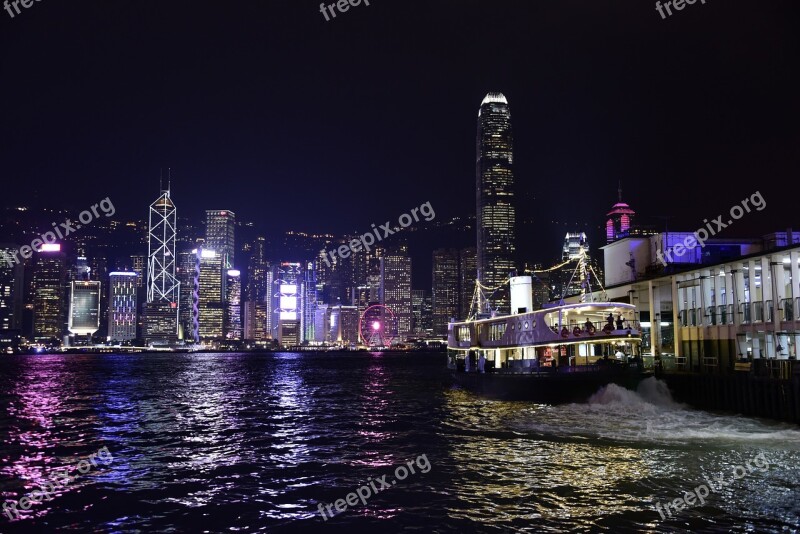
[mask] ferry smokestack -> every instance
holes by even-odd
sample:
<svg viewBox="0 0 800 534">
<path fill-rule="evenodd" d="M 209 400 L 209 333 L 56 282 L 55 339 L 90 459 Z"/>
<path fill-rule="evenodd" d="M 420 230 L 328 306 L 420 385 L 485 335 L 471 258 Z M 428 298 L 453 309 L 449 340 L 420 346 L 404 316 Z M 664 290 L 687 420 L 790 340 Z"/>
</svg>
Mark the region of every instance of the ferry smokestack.
<svg viewBox="0 0 800 534">
<path fill-rule="evenodd" d="M 511 310 L 512 314 L 518 314 L 533 311 L 532 284 L 532 278 L 529 276 L 517 276 L 510 279 L 510 290 Z"/>
</svg>

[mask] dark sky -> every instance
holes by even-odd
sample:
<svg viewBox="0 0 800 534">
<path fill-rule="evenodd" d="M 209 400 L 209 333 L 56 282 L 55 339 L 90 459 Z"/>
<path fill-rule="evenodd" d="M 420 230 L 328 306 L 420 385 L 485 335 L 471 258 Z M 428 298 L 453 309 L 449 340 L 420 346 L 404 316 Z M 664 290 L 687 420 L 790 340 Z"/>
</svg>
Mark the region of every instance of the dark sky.
<svg viewBox="0 0 800 534">
<path fill-rule="evenodd" d="M 272 231 L 297 230 L 362 233 L 429 200 L 440 218 L 474 213 L 475 115 L 487 91 L 503 91 L 511 102 L 521 217 L 531 220 L 525 247 L 556 247 L 569 228 L 597 229 L 616 196 L 617 181 L 622 180 L 625 199 L 643 216 L 674 216 L 669 228 L 693 230 L 760 189 L 768 207 L 737 222 L 725 235 L 753 235 L 800 225 L 796 209 L 800 174 L 799 2 L 712 0 L 692 5 L 663 21 L 649 0 L 438 0 L 422 2 L 371 0 L 326 23 L 315 0 L 216 1 L 37 1 L 13 19 L 0 10 L 0 174 L 5 204 L 58 204 L 83 209 L 109 195 L 122 218 L 142 217 L 158 192 L 159 168 L 172 167 L 173 196 L 182 214 L 199 215 L 206 208 L 228 208 Z"/>
</svg>

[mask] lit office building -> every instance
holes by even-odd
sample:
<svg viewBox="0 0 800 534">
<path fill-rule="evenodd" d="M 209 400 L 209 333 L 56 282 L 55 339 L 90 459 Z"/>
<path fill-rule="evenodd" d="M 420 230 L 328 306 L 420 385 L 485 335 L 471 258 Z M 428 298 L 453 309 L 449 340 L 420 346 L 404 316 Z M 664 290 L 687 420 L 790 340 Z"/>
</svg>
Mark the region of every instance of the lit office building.
<svg viewBox="0 0 800 534">
<path fill-rule="evenodd" d="M 138 275 L 134 272 L 111 272 L 109 278 L 110 294 L 109 298 L 108 319 L 109 329 L 108 338 L 113 342 L 119 342 L 135 340 L 137 331 L 137 305 Z"/>
<path fill-rule="evenodd" d="M 471 310 L 471 306 L 475 292 L 477 276 L 477 252 L 475 247 L 468 247 L 460 251 L 459 280 L 459 290 L 460 294 L 459 301 L 459 311 L 457 319 L 464 320 L 468 318 Z"/>
<path fill-rule="evenodd" d="M 195 337 L 194 320 L 194 293 L 195 289 L 194 285 L 197 277 L 199 265 L 196 252 L 194 251 L 180 252 L 178 256 L 177 275 L 179 283 L 179 338 L 191 343 L 195 343 L 200 340 Z"/>
<path fill-rule="evenodd" d="M 147 305 L 143 310 L 143 338 L 147 344 L 175 344 L 178 338 L 179 300 L 179 283 L 176 276 L 176 261 L 177 257 L 176 242 L 176 230 L 177 211 L 167 187 L 155 202 L 150 205 L 148 224 Z M 168 327 L 166 318 L 169 313 L 173 313 L 172 327 Z M 147 316 L 152 313 L 152 318 Z"/>
<path fill-rule="evenodd" d="M 131 255 L 131 261 L 132 269 L 137 275 L 137 287 L 142 288 L 145 284 L 147 280 L 147 256 L 143 255 Z"/>
<path fill-rule="evenodd" d="M 232 340 L 242 340 L 242 327 L 241 280 L 240 271 L 232 269 L 228 269 L 227 274 L 225 308 L 226 312 L 225 331 L 225 339 Z"/>
<path fill-rule="evenodd" d="M 23 272 L 24 268 L 22 263 L 11 260 L 12 256 L 19 249 L 14 244 L 0 245 L 0 282 L 0 330 L 22 330 L 23 291 Z"/>
<path fill-rule="evenodd" d="M 613 206 L 611 210 L 607 215 L 606 232 L 607 243 L 611 243 L 617 239 L 624 237 L 630 232 L 634 224 L 635 213 L 628 204 L 622 201 L 621 185 L 618 191 L 618 203 Z"/>
<path fill-rule="evenodd" d="M 314 266 L 314 262 L 306 262 L 303 274 L 301 312 L 302 341 L 313 341 L 315 338 L 315 312 L 317 305 L 317 291 L 316 272 Z"/>
<path fill-rule="evenodd" d="M 411 259 L 407 254 L 407 250 L 403 247 L 398 251 L 385 254 L 380 260 L 380 290 L 381 304 L 390 308 L 394 313 L 397 320 L 397 333 L 399 340 L 404 341 L 411 333 L 412 306 L 411 293 L 412 283 Z"/>
<path fill-rule="evenodd" d="M 206 210 L 206 227 L 205 248 L 216 251 L 216 253 L 222 257 L 225 263 L 224 268 L 232 268 L 235 264 L 235 216 L 234 212 L 227 210 Z"/>
<path fill-rule="evenodd" d="M 435 336 L 446 336 L 449 322 L 457 317 L 459 310 L 459 252 L 455 249 L 438 249 L 433 252 L 432 302 L 433 306 L 433 331 Z"/>
<path fill-rule="evenodd" d="M 224 286 L 223 265 L 224 257 L 213 250 L 199 247 L 196 252 L 199 264 L 199 268 L 197 272 L 197 290 L 194 300 L 197 304 L 197 312 L 198 336 L 200 340 L 214 340 L 222 339 L 224 335 L 225 310 L 224 301 L 225 290 Z"/>
<path fill-rule="evenodd" d="M 433 335 L 432 299 L 426 290 L 412 290 L 412 334 L 416 337 L 424 338 Z"/>
<path fill-rule="evenodd" d="M 66 305 L 65 301 L 66 285 L 66 271 L 65 256 L 62 252 L 59 244 L 54 243 L 42 245 L 36 255 L 36 263 L 33 274 L 33 302 L 34 324 L 34 336 L 38 338 L 56 338 L 60 340 L 64 332 Z"/>
<path fill-rule="evenodd" d="M 244 337 L 248 340 L 258 341 L 262 341 L 273 338 L 269 326 L 271 323 L 271 317 L 272 315 L 269 303 L 261 302 L 247 301 L 243 308 Z"/>
<path fill-rule="evenodd" d="M 359 337 L 358 330 L 360 315 L 356 306 L 334 306 L 320 305 L 315 314 L 316 319 L 315 340 L 319 342 L 331 343 L 341 346 L 357 345 Z"/>
<path fill-rule="evenodd" d="M 273 267 L 273 291 L 272 300 L 274 337 L 281 346 L 288 347 L 299 345 L 302 337 L 301 324 L 302 308 L 301 287 L 303 282 L 302 263 L 283 262 Z"/>
<path fill-rule="evenodd" d="M 98 281 L 72 281 L 70 288 L 70 299 L 68 319 L 68 329 L 71 334 L 75 336 L 85 336 L 89 337 L 99 330 L 100 322 L 100 289 L 101 283 Z"/>
<path fill-rule="evenodd" d="M 486 286 L 492 288 L 494 296 L 490 300 L 490 306 L 501 314 L 508 314 L 510 310 L 509 294 L 506 281 L 516 269 L 515 219 L 513 159 L 513 139 L 509 106 L 506 97 L 500 93 L 488 93 L 481 104 L 478 117 L 476 181 L 477 193 L 476 217 L 477 237 L 477 263 L 478 279 Z"/>
</svg>

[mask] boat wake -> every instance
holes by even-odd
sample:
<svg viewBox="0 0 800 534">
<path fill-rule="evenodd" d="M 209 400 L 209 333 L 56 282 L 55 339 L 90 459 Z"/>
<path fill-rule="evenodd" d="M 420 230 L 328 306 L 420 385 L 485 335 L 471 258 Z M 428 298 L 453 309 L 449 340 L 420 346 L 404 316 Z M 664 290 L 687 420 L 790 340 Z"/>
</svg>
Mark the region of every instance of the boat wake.
<svg viewBox="0 0 800 534">
<path fill-rule="evenodd" d="M 587 403 L 541 408 L 527 414 L 522 425 L 526 431 L 562 438 L 590 438 L 644 445 L 683 445 L 701 442 L 716 446 L 740 445 L 767 446 L 774 444 L 784 449 L 789 447 L 800 451 L 800 431 L 796 426 L 735 415 L 722 415 L 693 409 L 674 400 L 666 383 L 651 377 L 641 382 L 636 392 L 613 384 L 605 386 L 589 398 Z"/>
</svg>

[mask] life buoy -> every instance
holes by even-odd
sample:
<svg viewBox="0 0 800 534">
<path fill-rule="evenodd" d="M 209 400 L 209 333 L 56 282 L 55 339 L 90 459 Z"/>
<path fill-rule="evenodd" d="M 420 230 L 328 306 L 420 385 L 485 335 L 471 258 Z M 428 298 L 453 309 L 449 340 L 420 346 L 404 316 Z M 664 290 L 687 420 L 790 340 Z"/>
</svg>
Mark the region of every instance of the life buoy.
<svg viewBox="0 0 800 534">
<path fill-rule="evenodd" d="M 603 331 L 607 334 L 612 332 L 613 328 L 610 324 L 606 324 L 603 329 Z"/>
<path fill-rule="evenodd" d="M 563 327 L 561 332 L 561 336 L 564 338 L 566 338 L 569 336 L 569 332 L 567 328 L 568 327 Z"/>
<path fill-rule="evenodd" d="M 581 334 L 581 330 L 579 326 L 575 326 L 573 330 L 573 335 L 577 337 L 579 337 Z"/>
<path fill-rule="evenodd" d="M 587 333 L 588 331 L 589 335 L 594 335 L 596 331 L 595 325 L 591 324 L 587 327 Z"/>
</svg>

